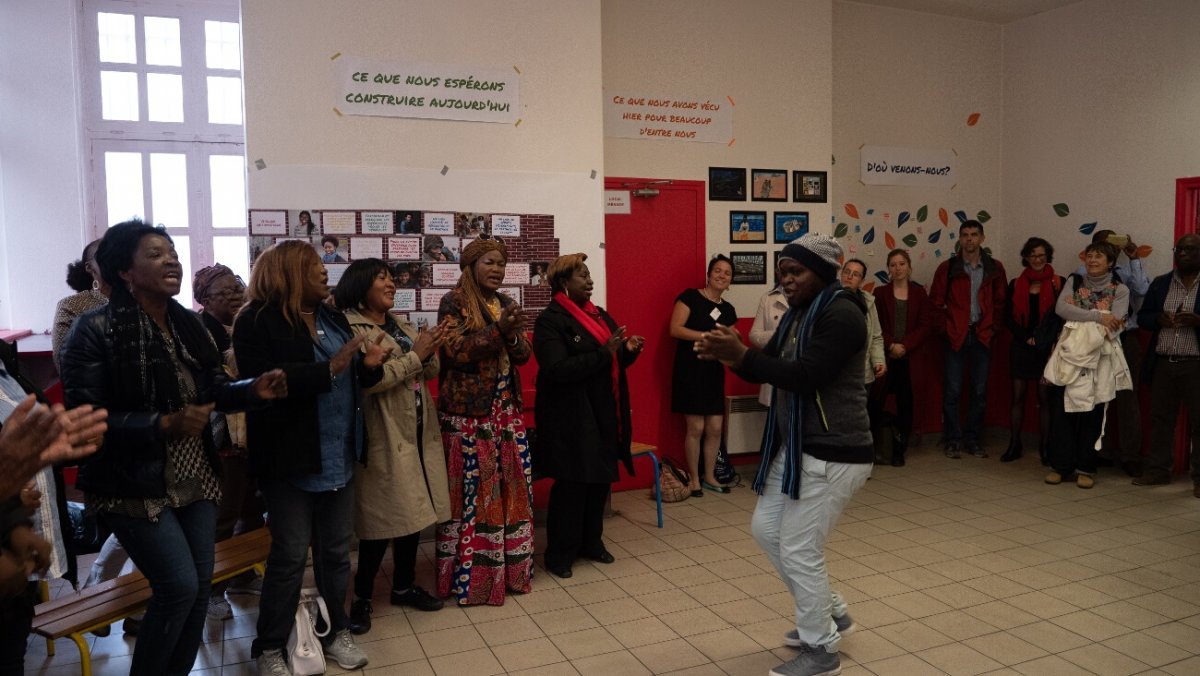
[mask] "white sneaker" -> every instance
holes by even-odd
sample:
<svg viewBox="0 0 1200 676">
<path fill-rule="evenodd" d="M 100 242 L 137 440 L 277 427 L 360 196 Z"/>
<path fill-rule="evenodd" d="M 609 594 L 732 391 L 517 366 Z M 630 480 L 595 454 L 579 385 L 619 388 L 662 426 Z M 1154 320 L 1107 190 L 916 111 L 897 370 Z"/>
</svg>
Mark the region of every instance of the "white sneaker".
<svg viewBox="0 0 1200 676">
<path fill-rule="evenodd" d="M 285 660 L 281 650 L 266 650 L 256 658 L 256 665 L 258 672 L 261 676 L 292 676 L 292 673 Z"/>
<path fill-rule="evenodd" d="M 232 608 L 222 594 L 221 596 L 210 597 L 207 612 L 207 618 L 212 620 L 221 621 L 227 620 L 233 617 Z"/>
<path fill-rule="evenodd" d="M 327 658 L 332 658 L 343 669 L 351 670 L 363 667 L 368 664 L 368 658 L 366 654 L 355 642 L 352 634 L 349 629 L 344 629 L 336 634 L 331 642 L 324 646 L 324 652 Z"/>
</svg>

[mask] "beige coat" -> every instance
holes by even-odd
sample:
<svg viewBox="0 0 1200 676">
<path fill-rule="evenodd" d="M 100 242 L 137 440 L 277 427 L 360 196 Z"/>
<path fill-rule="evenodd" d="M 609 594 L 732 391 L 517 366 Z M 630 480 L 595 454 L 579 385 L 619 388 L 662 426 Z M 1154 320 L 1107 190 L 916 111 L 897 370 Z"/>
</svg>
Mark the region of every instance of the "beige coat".
<svg viewBox="0 0 1200 676">
<path fill-rule="evenodd" d="M 389 539 L 417 532 L 430 525 L 450 520 L 447 470 L 435 405 L 425 382 L 437 376 L 439 366 L 436 354 L 423 364 L 414 353 L 403 353 L 391 337 L 386 335 L 381 346 L 394 348 L 385 365 L 381 382 L 365 390 L 363 403 L 367 443 L 366 466 L 355 469 L 356 499 L 355 521 L 357 536 L 363 539 Z M 372 342 L 383 331 L 352 309 L 345 314 L 355 334 L 365 333 Z M 419 386 L 423 399 L 423 463 L 417 447 L 414 388 Z M 402 331 L 415 341 L 418 334 L 414 326 L 406 321 L 398 321 Z"/>
</svg>

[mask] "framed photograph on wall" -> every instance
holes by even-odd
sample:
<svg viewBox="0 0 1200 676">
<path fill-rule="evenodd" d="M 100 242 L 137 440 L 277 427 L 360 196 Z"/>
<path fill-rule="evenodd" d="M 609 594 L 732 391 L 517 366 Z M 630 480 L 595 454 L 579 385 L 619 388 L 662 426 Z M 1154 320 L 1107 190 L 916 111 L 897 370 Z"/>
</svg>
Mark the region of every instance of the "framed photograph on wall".
<svg viewBox="0 0 1200 676">
<path fill-rule="evenodd" d="M 780 212 L 774 212 L 774 241 L 778 244 L 783 244 L 793 241 L 809 231 L 809 212 Z"/>
<path fill-rule="evenodd" d="M 827 202 L 827 172 L 821 171 L 793 171 L 793 202 L 804 202 L 823 203 Z"/>
<path fill-rule="evenodd" d="M 766 267 L 766 252 L 741 252 L 733 251 L 730 255 L 733 266 L 733 276 L 730 284 L 765 284 L 767 280 Z"/>
<path fill-rule="evenodd" d="M 746 201 L 746 168 L 709 167 L 709 201 Z"/>
<path fill-rule="evenodd" d="M 763 169 L 751 169 L 751 200 L 756 201 L 772 201 L 783 202 L 787 201 L 787 170 Z"/>
<path fill-rule="evenodd" d="M 732 211 L 729 217 L 731 243 L 765 243 L 767 239 L 766 224 L 767 214 L 763 211 Z"/>
</svg>

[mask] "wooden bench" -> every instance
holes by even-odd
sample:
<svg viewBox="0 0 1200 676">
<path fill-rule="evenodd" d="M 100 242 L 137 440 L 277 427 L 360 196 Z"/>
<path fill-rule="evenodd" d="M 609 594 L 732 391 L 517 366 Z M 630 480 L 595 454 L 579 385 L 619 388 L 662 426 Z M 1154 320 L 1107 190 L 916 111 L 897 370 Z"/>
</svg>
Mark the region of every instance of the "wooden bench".
<svg viewBox="0 0 1200 676">
<path fill-rule="evenodd" d="M 91 676 L 90 653 L 85 635 L 145 610 L 152 594 L 149 583 L 140 572 L 134 572 L 40 604 L 36 608 L 32 631 L 47 640 L 47 652 L 50 657 L 55 655 L 54 640 L 68 636 L 77 645 L 80 652 L 83 676 Z M 253 569 L 263 576 L 271 542 L 269 531 L 264 527 L 215 544 L 213 582 L 217 583 L 232 578 Z"/>
</svg>

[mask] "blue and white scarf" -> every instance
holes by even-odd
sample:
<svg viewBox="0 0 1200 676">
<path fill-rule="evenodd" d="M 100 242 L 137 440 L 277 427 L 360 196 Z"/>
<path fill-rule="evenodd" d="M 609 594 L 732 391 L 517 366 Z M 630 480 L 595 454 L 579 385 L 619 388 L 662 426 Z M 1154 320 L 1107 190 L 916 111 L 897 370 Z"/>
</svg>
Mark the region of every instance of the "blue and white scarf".
<svg viewBox="0 0 1200 676">
<path fill-rule="evenodd" d="M 790 306 L 767 349 L 785 359 L 796 360 L 806 347 L 816 320 L 844 288 L 836 281 L 827 286 L 818 294 L 800 320 L 796 342 L 791 346 L 781 345 L 788 335 L 791 324 L 802 310 Z M 797 393 L 790 393 L 791 412 L 786 443 L 784 450 L 786 452 L 782 488 L 792 499 L 798 499 L 800 491 L 803 445 L 803 421 L 804 397 Z M 752 487 L 760 496 L 764 492 L 766 480 L 771 468 L 773 452 L 777 445 L 776 437 L 777 431 L 776 418 L 783 394 L 780 387 L 774 387 L 772 395 L 772 403 L 768 412 L 760 453 L 760 465 Z"/>
</svg>

